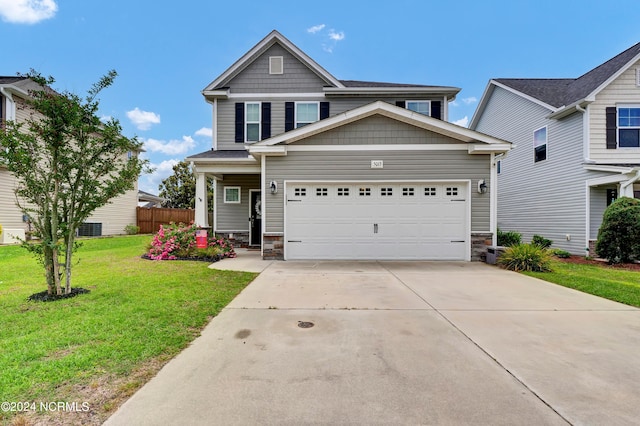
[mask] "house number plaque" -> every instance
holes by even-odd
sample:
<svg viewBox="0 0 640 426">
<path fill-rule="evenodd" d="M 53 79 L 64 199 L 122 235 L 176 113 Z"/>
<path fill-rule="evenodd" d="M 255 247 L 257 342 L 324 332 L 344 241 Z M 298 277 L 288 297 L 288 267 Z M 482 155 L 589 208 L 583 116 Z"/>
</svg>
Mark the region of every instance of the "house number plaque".
<svg viewBox="0 0 640 426">
<path fill-rule="evenodd" d="M 383 167 L 383 160 L 371 160 L 371 168 L 374 169 L 382 169 Z"/>
</svg>

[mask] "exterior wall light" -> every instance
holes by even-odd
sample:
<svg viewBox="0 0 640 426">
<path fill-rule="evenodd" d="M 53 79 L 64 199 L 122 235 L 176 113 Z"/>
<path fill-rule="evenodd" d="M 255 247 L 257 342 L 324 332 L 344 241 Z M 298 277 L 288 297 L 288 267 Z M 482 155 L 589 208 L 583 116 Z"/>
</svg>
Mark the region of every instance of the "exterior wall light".
<svg viewBox="0 0 640 426">
<path fill-rule="evenodd" d="M 277 186 L 277 182 L 275 181 L 271 181 L 270 184 L 270 190 L 272 194 L 276 194 L 278 190 Z"/>
<path fill-rule="evenodd" d="M 477 192 L 481 194 L 483 194 L 487 192 L 487 187 L 486 183 L 484 179 L 480 179 L 478 182 Z"/>
</svg>

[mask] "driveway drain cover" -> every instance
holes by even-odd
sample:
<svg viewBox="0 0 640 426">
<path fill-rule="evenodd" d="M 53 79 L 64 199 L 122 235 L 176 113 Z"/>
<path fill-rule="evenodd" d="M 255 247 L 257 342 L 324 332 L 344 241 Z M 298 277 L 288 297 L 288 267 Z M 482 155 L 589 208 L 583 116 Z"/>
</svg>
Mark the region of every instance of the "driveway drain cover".
<svg viewBox="0 0 640 426">
<path fill-rule="evenodd" d="M 314 324 L 313 322 L 299 321 L 298 322 L 298 327 L 303 328 L 310 328 L 314 326 Z"/>
</svg>

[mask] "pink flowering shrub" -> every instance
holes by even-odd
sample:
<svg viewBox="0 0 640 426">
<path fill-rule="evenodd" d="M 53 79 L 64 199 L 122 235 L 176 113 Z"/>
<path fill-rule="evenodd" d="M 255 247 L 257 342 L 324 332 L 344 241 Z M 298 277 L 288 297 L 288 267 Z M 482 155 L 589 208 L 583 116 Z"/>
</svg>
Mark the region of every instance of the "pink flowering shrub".
<svg viewBox="0 0 640 426">
<path fill-rule="evenodd" d="M 168 226 L 161 225 L 159 231 L 153 238 L 147 252 L 146 257 L 155 260 L 198 259 L 208 259 L 231 258 L 236 257 L 233 246 L 229 241 L 214 235 L 207 235 L 207 248 L 197 248 L 196 237 L 196 232 L 199 228 L 194 224 L 186 225 L 182 223 L 178 224 L 172 223 Z"/>
</svg>

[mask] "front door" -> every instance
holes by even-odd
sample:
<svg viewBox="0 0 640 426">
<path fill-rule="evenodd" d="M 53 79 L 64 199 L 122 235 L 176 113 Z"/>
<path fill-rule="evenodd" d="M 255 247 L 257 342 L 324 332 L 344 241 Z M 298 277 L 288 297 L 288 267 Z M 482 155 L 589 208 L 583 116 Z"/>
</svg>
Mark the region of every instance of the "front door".
<svg viewBox="0 0 640 426">
<path fill-rule="evenodd" d="M 250 193 L 250 243 L 251 246 L 261 246 L 261 208 L 262 210 L 261 201 L 261 192 L 258 190 L 251 190 Z"/>
</svg>

